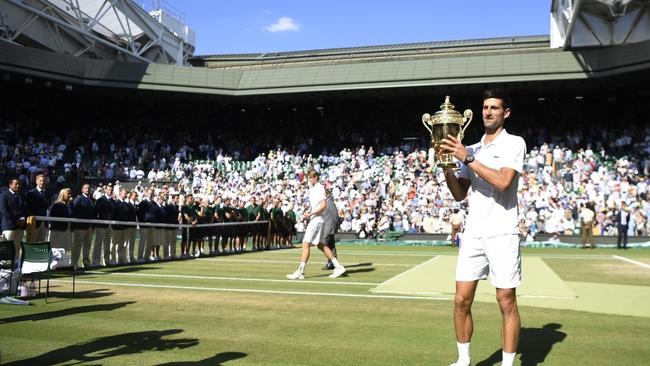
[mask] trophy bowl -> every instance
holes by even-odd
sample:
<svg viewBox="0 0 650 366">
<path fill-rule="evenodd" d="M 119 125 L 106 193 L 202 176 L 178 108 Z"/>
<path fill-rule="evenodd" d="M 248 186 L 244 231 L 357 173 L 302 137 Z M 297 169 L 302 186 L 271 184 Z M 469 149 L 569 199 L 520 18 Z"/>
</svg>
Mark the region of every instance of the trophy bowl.
<svg viewBox="0 0 650 366">
<path fill-rule="evenodd" d="M 446 95 L 445 101 L 437 112 L 432 117 L 429 113 L 425 113 L 422 117 L 423 124 L 430 133 L 434 150 L 437 160 L 436 166 L 443 168 L 457 168 L 457 164 L 453 155 L 449 153 L 440 153 L 441 147 L 441 140 L 445 138 L 449 135 L 454 136 L 461 142 L 465 131 L 471 122 L 474 113 L 469 109 L 465 110 L 462 116 L 458 111 L 454 110 L 454 105 L 450 103 L 450 97 Z"/>
</svg>

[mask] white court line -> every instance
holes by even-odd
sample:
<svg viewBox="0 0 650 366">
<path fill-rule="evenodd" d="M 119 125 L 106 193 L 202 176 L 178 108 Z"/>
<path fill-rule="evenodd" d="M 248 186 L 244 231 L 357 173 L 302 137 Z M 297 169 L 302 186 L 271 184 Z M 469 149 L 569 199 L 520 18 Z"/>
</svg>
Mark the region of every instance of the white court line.
<svg viewBox="0 0 650 366">
<path fill-rule="evenodd" d="M 370 290 L 374 293 L 402 294 L 425 295 L 447 295 L 444 293 L 439 292 L 413 291 L 378 291 Z M 517 297 L 526 298 L 554 299 L 569 299 L 573 300 L 577 298 L 577 296 L 558 296 L 536 295 L 519 295 L 518 293 Z M 452 294 L 447 294 L 448 295 L 454 295 Z"/>
<path fill-rule="evenodd" d="M 182 289 L 227 292 L 254 293 L 279 294 L 290 295 L 324 296 L 337 297 L 366 298 L 391 299 L 402 299 L 440 301 L 447 301 L 451 300 L 450 298 L 436 297 L 412 296 L 367 295 L 356 294 L 317 292 L 283 291 L 271 290 L 249 289 L 225 288 L 200 287 L 188 286 L 164 285 L 143 284 L 135 283 L 117 283 L 98 281 L 81 281 L 77 280 L 76 283 L 81 284 L 95 284 L 111 286 L 139 287 L 152 288 Z M 70 280 L 50 280 L 53 282 L 72 283 Z"/>
<path fill-rule="evenodd" d="M 630 263 L 635 264 L 642 267 L 650 269 L 650 265 L 647 264 L 642 262 L 637 261 L 624 257 L 616 255 L 613 255 L 614 258 Z"/>
<path fill-rule="evenodd" d="M 388 252 L 384 251 L 380 252 L 370 251 L 352 251 L 338 250 L 337 248 L 337 253 L 344 254 L 353 255 L 357 254 L 362 255 L 367 255 L 374 256 L 372 255 L 383 256 L 387 255 L 396 256 L 417 256 L 419 257 L 424 256 L 429 257 L 435 254 L 437 254 L 433 252 L 412 252 L 408 253 L 400 252 Z M 266 254 L 294 254 L 295 249 L 287 249 L 280 251 L 273 251 L 263 252 Z M 444 254 L 442 253 L 437 253 L 438 254 Z"/>
<path fill-rule="evenodd" d="M 337 250 L 338 253 L 342 254 L 351 255 L 384 256 L 404 256 L 427 257 L 438 255 L 457 255 L 457 252 L 452 251 L 448 252 L 433 251 L 431 252 L 394 252 L 396 251 L 389 252 L 385 251 L 377 252 L 373 251 L 349 250 Z M 559 259 L 611 259 L 610 255 L 596 254 L 591 255 L 587 254 L 542 254 L 544 253 L 531 254 L 525 253 L 521 255 L 524 256 Z M 295 255 L 295 249 L 286 249 L 281 251 L 275 251 L 263 252 L 266 254 L 290 254 Z"/>
<path fill-rule="evenodd" d="M 531 298 L 550 299 L 568 299 L 572 300 L 577 299 L 578 296 L 558 296 L 538 295 L 527 295 L 523 294 L 525 295 L 517 295 L 518 297 L 527 298 Z"/>
<path fill-rule="evenodd" d="M 402 294 L 421 295 L 436 295 L 440 296 L 441 295 L 445 295 L 444 293 L 438 292 L 417 291 L 385 291 L 383 290 L 379 291 L 371 290 L 371 292 L 376 293 L 398 294 Z M 452 294 L 446 294 L 449 295 L 454 295 Z"/>
<path fill-rule="evenodd" d="M 113 272 L 91 271 L 86 271 L 85 273 L 104 275 L 131 276 L 136 277 L 148 277 L 171 278 L 198 279 L 219 280 L 242 281 L 265 282 L 297 283 L 323 284 L 342 285 L 360 285 L 375 286 L 380 283 L 354 282 L 324 281 L 312 280 L 291 280 L 271 279 L 253 278 L 231 277 L 204 276 L 184 275 L 159 274 L 143 273 L 129 273 Z"/>
<path fill-rule="evenodd" d="M 198 260 L 204 261 L 227 262 L 240 262 L 263 263 L 271 263 L 276 264 L 274 263 L 289 264 L 294 264 L 297 262 L 294 260 L 290 261 L 276 260 L 260 260 L 232 259 L 210 258 L 198 258 Z M 375 263 L 373 262 L 367 266 L 394 266 L 411 267 L 413 264 L 404 264 L 382 263 Z M 346 266 L 357 266 L 365 263 L 346 263 L 342 263 Z"/>
<path fill-rule="evenodd" d="M 195 260 L 204 261 L 227 262 L 247 262 L 256 263 L 287 264 L 295 264 L 296 262 L 295 260 L 289 261 L 291 260 L 257 260 L 249 259 L 251 260 L 243 259 L 235 259 L 213 258 L 198 258 Z"/>
<path fill-rule="evenodd" d="M 525 254 L 521 257 L 536 257 L 554 259 L 571 259 L 569 260 L 576 259 L 611 259 L 611 256 L 607 255 L 586 255 L 578 254 L 574 255 L 560 254 Z"/>
<path fill-rule="evenodd" d="M 383 285 L 406 274 L 418 268 L 419 267 L 429 263 L 439 258 L 441 256 L 437 255 L 430 259 L 417 265 L 406 271 L 402 272 L 395 276 L 381 283 L 379 286 Z"/>
</svg>

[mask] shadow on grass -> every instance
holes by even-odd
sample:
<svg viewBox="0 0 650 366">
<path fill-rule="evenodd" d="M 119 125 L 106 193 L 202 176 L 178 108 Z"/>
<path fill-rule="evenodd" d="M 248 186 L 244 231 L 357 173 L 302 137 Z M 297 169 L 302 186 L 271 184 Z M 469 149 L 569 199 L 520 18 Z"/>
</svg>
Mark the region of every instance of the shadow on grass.
<svg viewBox="0 0 650 366">
<path fill-rule="evenodd" d="M 65 309 L 47 312 L 17 316 L 9 318 L 0 319 L 0 324 L 4 324 L 25 321 L 34 321 L 47 320 L 62 317 L 86 313 L 104 311 L 110 311 L 136 303 L 133 301 L 128 302 L 122 302 L 110 304 L 104 304 L 81 306 Z"/>
<path fill-rule="evenodd" d="M 174 349 L 184 349 L 198 345 L 199 340 L 194 338 L 162 339 L 164 337 L 184 332 L 181 328 L 159 331 L 155 330 L 130 333 L 98 338 L 90 341 L 73 345 L 50 351 L 41 355 L 5 364 L 14 366 L 19 365 L 50 365 L 64 363 L 68 364 L 87 363 L 102 364 L 102 360 L 123 355 L 138 354 L 149 351 L 166 351 Z M 197 365 L 202 363 L 191 363 Z"/>
<path fill-rule="evenodd" d="M 520 353 L 521 366 L 535 366 L 544 363 L 545 359 L 550 352 L 554 344 L 562 342 L 566 338 L 567 334 L 558 330 L 562 325 L 555 323 L 549 323 L 540 328 L 521 328 L 517 353 Z M 486 359 L 476 364 L 476 366 L 491 366 L 500 363 L 502 359 L 502 350 L 499 349 Z"/>
<path fill-rule="evenodd" d="M 369 272 L 375 271 L 375 268 L 364 268 L 348 270 L 349 266 L 346 266 L 346 272 L 340 277 L 346 277 L 350 274 L 358 273 Z M 326 274 L 325 274 L 310 276 L 308 277 L 311 278 L 328 277 L 330 273 Z"/>
<path fill-rule="evenodd" d="M 124 266 L 106 267 L 91 267 L 84 269 L 78 269 L 74 272 L 76 277 L 101 275 L 103 273 L 130 273 L 143 271 L 148 270 L 154 270 L 161 269 L 161 267 L 157 267 L 140 265 L 122 265 Z M 71 277 L 72 271 L 64 268 L 65 269 L 58 269 L 53 272 L 52 278 L 56 278 Z"/>
<path fill-rule="evenodd" d="M 75 299 L 91 299 L 110 296 L 114 294 L 113 292 L 104 292 L 107 291 L 111 291 L 108 289 L 99 289 L 84 291 L 76 291 L 74 295 L 70 292 L 61 292 L 53 291 L 53 286 L 50 286 L 50 294 L 55 293 L 56 298 Z M 54 288 L 56 291 L 56 286 Z"/>
<path fill-rule="evenodd" d="M 159 366 L 217 366 L 222 365 L 222 363 L 241 358 L 246 357 L 247 353 L 235 352 L 224 352 L 216 354 L 216 355 L 206 359 L 197 361 L 176 362 L 172 362 L 156 365 Z"/>
<path fill-rule="evenodd" d="M 347 270 L 347 267 L 346 266 L 346 275 L 351 274 L 358 273 L 371 272 L 375 271 L 375 268 L 366 268 Z"/>
<path fill-rule="evenodd" d="M 84 291 L 75 291 L 74 297 L 72 293 L 72 283 L 67 283 L 55 282 L 55 280 L 51 279 L 49 290 L 49 297 L 65 298 L 91 299 L 111 296 L 115 292 L 105 292 L 111 289 L 96 289 Z M 43 280 L 41 286 L 40 293 L 38 293 L 34 296 L 29 299 L 45 298 L 46 288 L 46 280 Z"/>
<path fill-rule="evenodd" d="M 51 282 L 49 292 L 49 304 L 63 302 L 70 300 L 81 299 L 92 299 L 110 296 L 114 294 L 113 292 L 102 292 L 105 291 L 109 291 L 109 289 L 101 289 L 85 291 L 76 291 L 74 296 L 72 292 L 72 284 L 67 284 L 62 286 Z M 34 296 L 24 299 L 29 301 L 41 299 L 45 299 L 46 291 L 45 283 L 42 282 L 41 291 Z"/>
<path fill-rule="evenodd" d="M 363 267 L 372 266 L 373 263 L 371 262 L 364 262 L 366 263 L 361 263 L 345 265 L 346 269 L 348 268 Z"/>
<path fill-rule="evenodd" d="M 155 267 L 138 265 L 134 266 L 124 265 L 126 266 L 108 268 L 104 268 L 101 270 L 102 272 L 113 273 L 130 273 L 143 271 L 150 270 L 155 270 L 163 268 L 161 267 Z"/>
</svg>

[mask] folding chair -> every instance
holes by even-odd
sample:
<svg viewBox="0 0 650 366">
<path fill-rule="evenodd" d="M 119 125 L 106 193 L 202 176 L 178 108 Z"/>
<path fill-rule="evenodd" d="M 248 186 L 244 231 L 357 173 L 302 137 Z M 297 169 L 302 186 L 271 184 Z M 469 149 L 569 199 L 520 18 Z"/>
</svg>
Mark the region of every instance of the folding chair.
<svg viewBox="0 0 650 366">
<path fill-rule="evenodd" d="M 49 284 L 52 258 L 51 245 L 49 241 L 47 242 L 22 242 L 22 253 L 21 257 L 22 271 L 22 276 L 32 277 L 38 274 L 39 290 L 39 294 L 41 291 L 41 278 L 44 274 L 47 280 L 46 285 L 46 293 L 45 302 L 47 303 L 49 292 Z"/>
<path fill-rule="evenodd" d="M 8 296 L 11 296 L 11 287 L 13 283 L 13 274 L 15 270 L 15 247 L 13 241 L 0 241 L 0 270 L 9 270 L 10 272 L 8 286 Z"/>
</svg>

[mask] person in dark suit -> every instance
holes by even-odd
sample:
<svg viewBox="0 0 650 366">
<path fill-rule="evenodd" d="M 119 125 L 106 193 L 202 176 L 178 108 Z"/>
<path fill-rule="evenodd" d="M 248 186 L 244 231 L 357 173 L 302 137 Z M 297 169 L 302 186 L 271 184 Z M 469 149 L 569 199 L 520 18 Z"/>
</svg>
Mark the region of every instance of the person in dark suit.
<svg viewBox="0 0 650 366">
<path fill-rule="evenodd" d="M 625 202 L 621 202 L 620 208 L 616 214 L 616 222 L 618 231 L 618 235 L 617 244 L 618 249 L 627 249 L 628 239 L 628 230 L 630 218 L 631 214 L 627 211 Z"/>
<path fill-rule="evenodd" d="M 53 248 L 63 248 L 67 253 L 71 253 L 72 241 L 71 233 L 69 229 L 69 222 L 52 221 L 50 225 L 50 229 L 49 240 Z M 71 188 L 64 188 L 60 190 L 58 197 L 49 210 L 49 217 L 65 218 L 67 219 L 72 218 L 72 204 Z M 70 263 L 62 263 L 66 266 Z"/>
<path fill-rule="evenodd" d="M 115 264 L 124 264 L 128 263 L 126 254 L 128 225 L 112 225 L 113 236 L 112 234 L 113 243 L 111 252 L 111 256 L 115 262 Z M 113 220 L 116 221 L 129 221 L 130 204 L 126 202 L 127 196 L 127 192 L 125 188 L 120 188 L 117 199 L 115 201 Z"/>
<path fill-rule="evenodd" d="M 15 246 L 16 260 L 20 260 L 21 242 L 23 237 L 26 224 L 26 212 L 25 201 L 21 194 L 21 182 L 17 179 L 11 179 L 9 183 L 9 189 L 0 195 L 0 213 L 2 217 L 1 222 L 2 236 L 3 240 L 13 241 Z"/>
<path fill-rule="evenodd" d="M 137 206 L 137 214 L 138 222 L 143 223 L 155 223 L 155 214 L 156 206 L 154 206 L 154 188 L 151 187 L 147 189 L 145 197 Z M 154 241 L 154 231 L 153 226 L 142 226 L 140 229 L 140 240 L 138 250 L 138 259 L 141 261 L 148 260 L 152 261 L 154 259 L 151 255 L 151 251 Z"/>
<path fill-rule="evenodd" d="M 90 256 L 90 251 L 92 243 L 93 227 L 91 223 L 72 223 L 73 235 L 72 261 L 71 265 L 75 267 L 79 265 L 80 256 L 83 248 L 83 267 L 90 267 L 92 264 Z M 73 202 L 73 217 L 76 219 L 95 219 L 95 205 L 89 193 L 90 189 L 89 184 L 84 184 L 81 190 L 81 194 L 76 197 Z"/>
<path fill-rule="evenodd" d="M 135 263 L 138 259 L 135 255 L 135 240 L 137 232 L 137 226 L 130 225 L 126 230 L 125 235 L 128 249 L 129 263 Z M 136 191 L 131 191 L 128 195 L 126 202 L 128 210 L 128 222 L 134 222 L 138 221 L 137 215 L 138 195 Z"/>
<path fill-rule="evenodd" d="M 101 257 L 103 252 L 104 265 L 111 265 L 115 264 L 115 258 L 111 258 L 111 243 L 112 231 L 110 225 L 106 224 L 95 224 L 95 244 L 93 250 L 93 256 L 92 258 L 94 266 L 101 266 L 102 264 Z M 99 220 L 113 220 L 115 208 L 115 201 L 113 197 L 113 188 L 110 184 L 104 187 L 104 194 L 97 199 L 95 206 L 96 218 Z"/>
<path fill-rule="evenodd" d="M 28 221 L 30 221 L 30 216 L 46 216 L 48 207 L 50 206 L 50 200 L 47 196 L 45 190 L 45 176 L 42 174 L 36 176 L 36 187 L 26 192 L 25 198 Z M 29 232 L 32 235 L 28 235 L 28 241 L 36 241 L 40 242 L 45 240 L 46 226 L 46 222 L 35 220 L 33 230 Z"/>
<path fill-rule="evenodd" d="M 175 225 L 179 224 L 180 217 L 179 194 L 172 194 L 171 201 L 164 205 L 165 219 L 165 223 Z M 167 227 L 165 230 L 164 253 L 165 259 L 176 259 L 176 253 L 177 228 Z"/>
<path fill-rule="evenodd" d="M 152 203 L 155 223 L 165 224 L 164 199 L 164 193 L 159 195 L 155 196 Z M 153 256 L 154 260 L 160 260 L 160 246 L 164 245 L 165 231 L 164 227 L 155 227 L 154 230 L 154 242 L 153 242 L 151 255 Z"/>
</svg>

